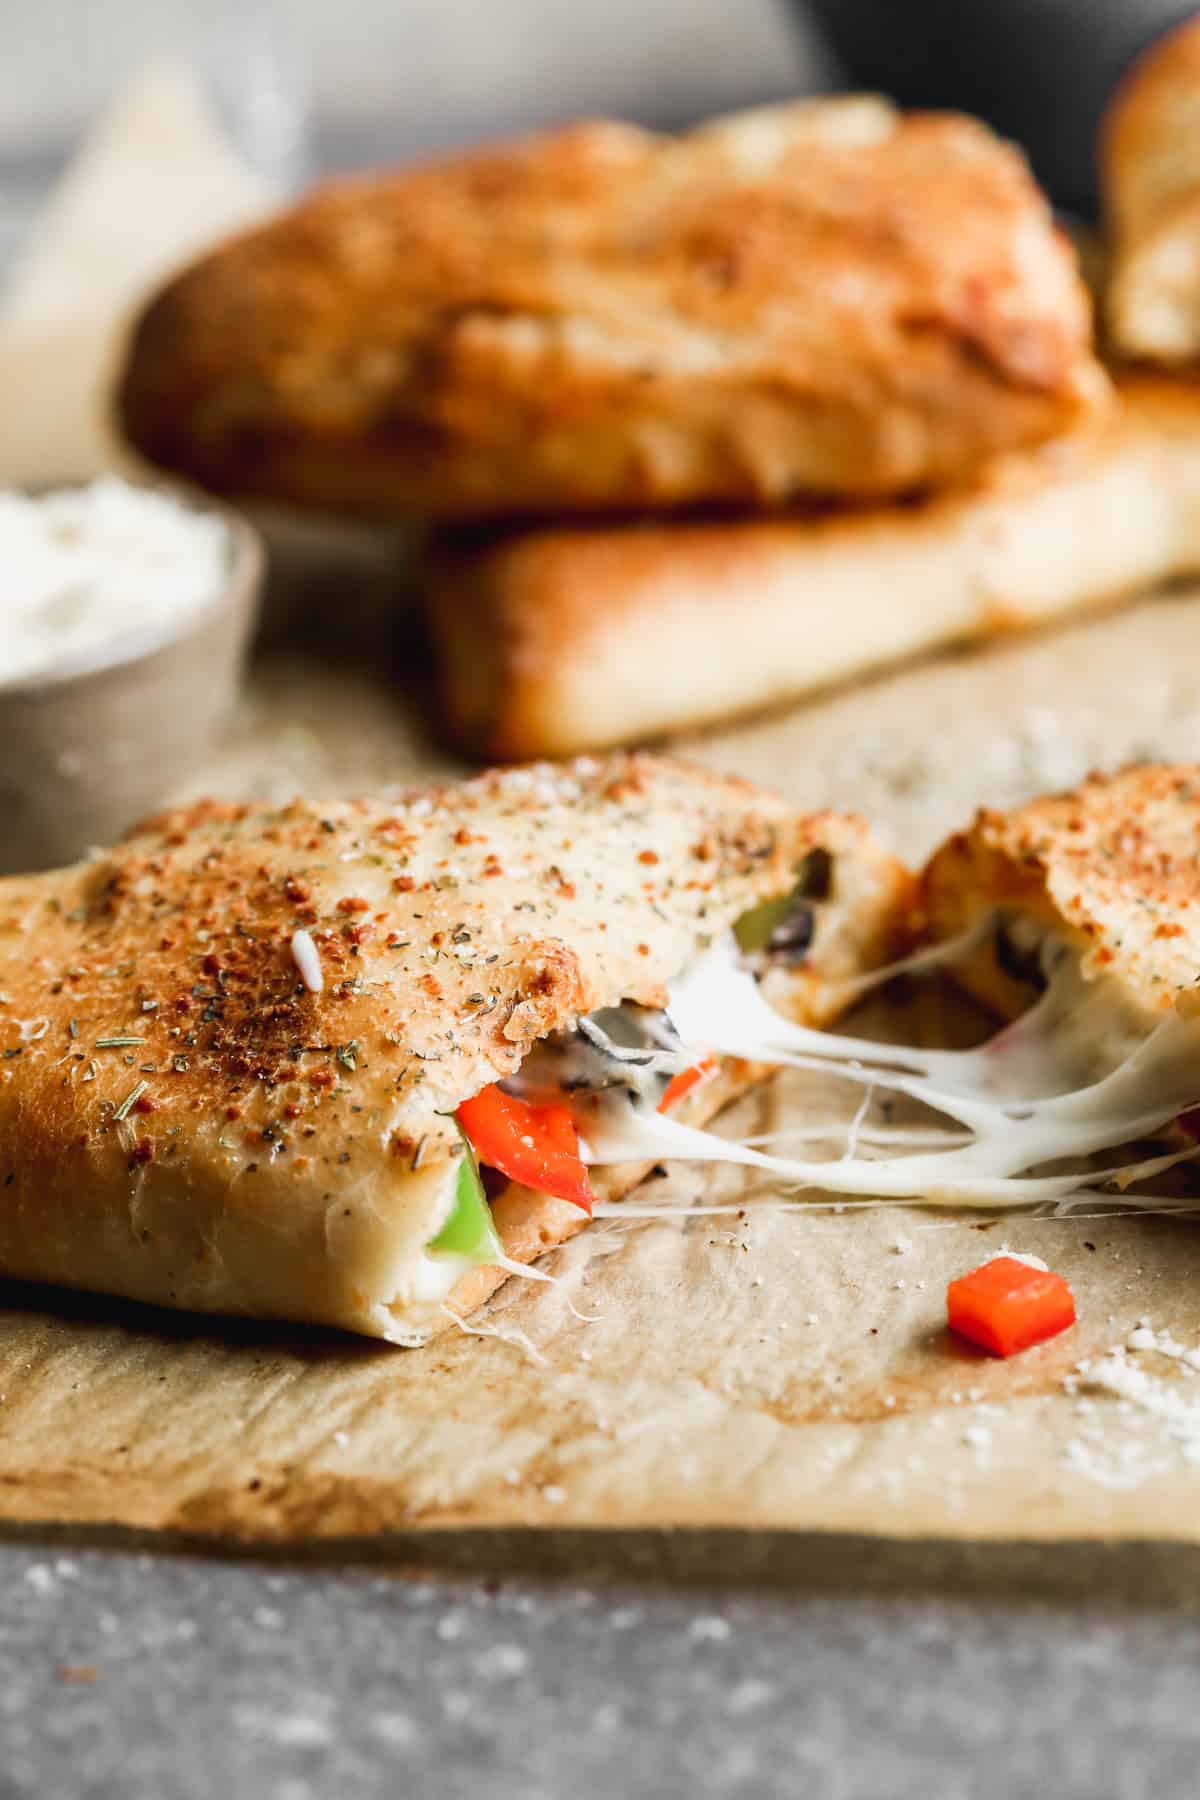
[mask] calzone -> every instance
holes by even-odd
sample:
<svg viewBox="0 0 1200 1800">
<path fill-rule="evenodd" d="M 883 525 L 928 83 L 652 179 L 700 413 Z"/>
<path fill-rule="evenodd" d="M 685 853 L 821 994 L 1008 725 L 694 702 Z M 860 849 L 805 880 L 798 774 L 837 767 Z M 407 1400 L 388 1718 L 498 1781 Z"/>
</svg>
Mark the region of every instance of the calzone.
<svg viewBox="0 0 1200 1800">
<path fill-rule="evenodd" d="M 743 783 L 642 754 L 489 773 L 463 785 L 370 800 L 268 806 L 206 802 L 163 814 L 114 849 L 66 870 L 0 882 L 0 1272 L 186 1309 L 320 1322 L 411 1345 L 470 1313 L 504 1280 L 586 1223 L 594 1200 L 625 1194 L 661 1151 L 655 1131 L 677 1133 L 666 1154 L 702 1154 L 711 1136 L 695 1129 L 764 1067 L 752 1054 L 724 1054 L 703 1020 L 706 964 L 730 945 L 772 1015 L 818 1025 L 844 1006 L 861 969 L 882 962 L 912 896 L 910 877 L 852 818 L 804 814 Z M 690 1021 L 684 1034 L 669 1012 L 675 989 Z"/>
</svg>

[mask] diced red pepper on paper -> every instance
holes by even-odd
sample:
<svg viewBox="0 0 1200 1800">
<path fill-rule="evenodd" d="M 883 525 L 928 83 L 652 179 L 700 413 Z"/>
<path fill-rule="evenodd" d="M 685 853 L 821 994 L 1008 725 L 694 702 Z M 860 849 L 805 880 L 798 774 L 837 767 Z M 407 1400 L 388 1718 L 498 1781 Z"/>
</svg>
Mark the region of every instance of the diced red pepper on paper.
<svg viewBox="0 0 1200 1800">
<path fill-rule="evenodd" d="M 1056 1336 L 1075 1322 L 1076 1312 L 1072 1292 L 1063 1277 L 1010 1256 L 1001 1254 L 947 1285 L 948 1324 L 954 1332 L 993 1354 L 1005 1357 Z"/>
</svg>

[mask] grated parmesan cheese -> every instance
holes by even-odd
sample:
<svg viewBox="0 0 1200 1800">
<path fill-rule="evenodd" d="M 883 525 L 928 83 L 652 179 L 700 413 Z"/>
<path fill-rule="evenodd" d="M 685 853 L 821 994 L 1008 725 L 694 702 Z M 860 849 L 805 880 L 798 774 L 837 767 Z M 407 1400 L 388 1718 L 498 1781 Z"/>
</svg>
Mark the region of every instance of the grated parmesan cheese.
<svg viewBox="0 0 1200 1800">
<path fill-rule="evenodd" d="M 1188 1378 L 1200 1371 L 1200 1349 L 1183 1345 L 1168 1332 L 1159 1332 L 1143 1319 L 1124 1342 L 1113 1346 L 1100 1357 L 1082 1361 L 1064 1384 L 1068 1393 L 1080 1395 L 1075 1409 L 1086 1422 L 1082 1433 L 1068 1443 L 1064 1452 L 1069 1467 L 1104 1486 L 1131 1489 L 1164 1467 L 1161 1453 L 1135 1439 L 1118 1440 L 1089 1395 L 1103 1395 L 1116 1402 L 1116 1411 L 1129 1423 L 1138 1416 L 1156 1428 L 1157 1442 L 1189 1464 L 1200 1464 L 1200 1393 Z M 1183 1380 L 1159 1376 L 1141 1358 L 1146 1354 L 1169 1360 L 1184 1372 Z"/>
<path fill-rule="evenodd" d="M 1017 1261 L 1042 1272 L 1048 1272 L 1049 1265 L 1038 1256 L 1011 1248 L 1007 1243 L 1002 1243 L 1000 1247 L 985 1258 L 985 1262 L 1005 1258 Z"/>
<path fill-rule="evenodd" d="M 0 684 L 37 678 L 98 657 L 109 651 L 163 635 L 217 598 L 227 577 L 230 553 L 228 528 L 219 517 L 190 509 L 166 494 L 149 491 L 110 477 L 85 486 L 34 496 L 0 490 L 0 564 L 6 573 L 0 607 Z"/>
<path fill-rule="evenodd" d="M 1125 1355 L 1121 1347 L 1080 1371 L 1088 1388 L 1106 1393 L 1155 1418 L 1171 1440 L 1178 1444 L 1185 1460 L 1200 1463 L 1200 1399 L 1155 1376 Z"/>
</svg>

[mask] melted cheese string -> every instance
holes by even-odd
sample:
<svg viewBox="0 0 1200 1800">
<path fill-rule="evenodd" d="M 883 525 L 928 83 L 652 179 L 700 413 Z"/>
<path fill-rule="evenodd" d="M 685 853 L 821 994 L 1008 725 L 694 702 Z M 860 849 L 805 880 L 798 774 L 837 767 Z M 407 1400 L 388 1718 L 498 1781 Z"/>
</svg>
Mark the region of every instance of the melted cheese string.
<svg viewBox="0 0 1200 1800">
<path fill-rule="evenodd" d="M 1111 998 L 1102 983 L 1085 981 L 1076 959 L 1068 953 L 1058 955 L 1045 992 L 1029 1010 L 975 1050 L 935 1050 L 865 1040 L 797 1025 L 772 1009 L 751 973 L 740 966 L 727 945 L 715 948 L 670 989 L 669 1014 L 685 1042 L 752 1060 L 786 1062 L 799 1053 L 819 1058 L 823 1065 L 848 1062 L 918 1074 L 937 1082 L 944 1094 L 1034 1097 L 1068 1089 L 1097 1064 L 1097 1044 L 1111 1043 L 1116 1022 Z M 955 959 L 980 940 L 977 929 L 921 955 L 921 968 L 930 969 Z M 914 965 L 915 958 L 877 972 L 870 981 L 876 986 Z"/>
<path fill-rule="evenodd" d="M 1109 1194 L 1094 1186 L 1074 1186 L 1064 1195 L 1048 1195 L 1049 1210 L 1035 1216 L 1038 1223 L 1063 1222 L 1069 1219 L 1108 1218 L 1149 1212 L 1165 1216 L 1196 1213 L 1195 1199 L 1172 1200 L 1168 1195 L 1128 1191 L 1126 1185 L 1136 1180 L 1149 1179 L 1200 1155 L 1200 1144 L 1185 1149 L 1074 1178 L 1080 1180 L 1110 1179 L 1120 1195 Z M 593 1218 L 677 1218 L 682 1215 L 746 1215 L 745 1197 L 729 1202 L 696 1204 L 687 1200 L 654 1203 L 620 1202 L 597 1202 L 593 1209 Z M 754 1205 L 793 1211 L 800 1203 L 806 1211 L 841 1213 L 894 1207 L 901 1202 L 894 1198 L 879 1196 L 856 1197 L 816 1202 L 783 1199 L 756 1201 Z M 1077 1208 L 1089 1200 L 1103 1208 L 1100 1212 L 1079 1214 Z M 991 1204 L 997 1208 L 1007 1203 L 997 1200 Z"/>
<path fill-rule="evenodd" d="M 1008 1206 L 1064 1197 L 1096 1182 L 1122 1176 L 1136 1180 L 1145 1169 L 1144 1160 L 1103 1171 L 1088 1170 L 1060 1175 L 1022 1176 L 1015 1171 L 1031 1166 L 1031 1157 L 1014 1153 L 994 1158 L 989 1167 L 988 1146 L 976 1140 L 963 1149 L 884 1160 L 850 1156 L 826 1161 L 808 1161 L 767 1155 L 735 1142 L 660 1116 L 628 1112 L 624 1119 L 588 1120 L 589 1137 L 580 1136 L 583 1160 L 590 1165 L 668 1158 L 693 1162 L 725 1162 L 763 1170 L 792 1186 L 862 1196 L 923 1201 L 932 1205 Z M 1195 1154 L 1191 1149 L 1173 1155 L 1176 1162 Z M 1121 1140 L 1110 1133 L 1098 1148 Z"/>
<path fill-rule="evenodd" d="M 857 1085 L 899 1092 L 953 1119 L 971 1135 L 950 1148 L 876 1159 L 858 1154 L 854 1129 L 842 1158 L 820 1162 L 769 1154 L 632 1105 L 621 1094 L 579 1096 L 575 1107 L 584 1161 L 594 1164 L 667 1157 L 700 1162 L 724 1161 L 759 1169 L 795 1186 L 937 1204 L 1016 1205 L 1068 1197 L 1099 1182 L 1136 1180 L 1151 1167 L 1144 1159 L 1112 1169 L 1036 1175 L 1028 1171 L 1137 1141 L 1173 1120 L 1200 1096 L 1200 1023 L 1171 1015 L 1140 1040 L 1124 1017 L 1115 992 L 1101 981 L 1087 983 L 1073 954 L 1052 946 L 1047 990 L 1027 1013 L 976 1050 L 944 1051 L 870 1042 L 798 1026 L 776 1014 L 727 948 L 712 952 L 671 991 L 670 1014 L 686 1043 L 732 1055 L 834 1075 Z M 1155 1173 L 1196 1153 L 1190 1149 L 1153 1162 Z"/>
<path fill-rule="evenodd" d="M 875 1127 L 863 1122 L 855 1133 L 857 1142 L 873 1148 L 904 1147 L 914 1150 L 930 1150 L 944 1148 L 956 1148 L 970 1141 L 970 1134 L 946 1129 L 907 1127 Z M 773 1146 L 785 1141 L 829 1143 L 839 1138 L 847 1130 L 846 1119 L 830 1120 L 823 1126 L 799 1127 L 784 1127 L 771 1131 L 743 1136 L 740 1142 L 754 1148 Z"/>
</svg>

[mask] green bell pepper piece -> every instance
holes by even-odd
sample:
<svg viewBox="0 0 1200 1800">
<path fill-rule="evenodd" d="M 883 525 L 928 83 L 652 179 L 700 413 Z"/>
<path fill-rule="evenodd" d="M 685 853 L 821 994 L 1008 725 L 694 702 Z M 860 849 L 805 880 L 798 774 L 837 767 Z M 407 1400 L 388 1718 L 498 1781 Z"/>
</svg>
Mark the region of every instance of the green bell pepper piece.
<svg viewBox="0 0 1200 1800">
<path fill-rule="evenodd" d="M 464 1152 L 459 1164 L 454 1205 L 439 1233 L 426 1245 L 429 1252 L 455 1255 L 476 1264 L 494 1262 L 503 1254 L 501 1245 L 479 1173 L 472 1156 Z"/>
<path fill-rule="evenodd" d="M 831 878 L 831 860 L 827 852 L 819 848 L 809 852 L 796 868 L 797 884 L 790 893 L 762 903 L 735 922 L 733 929 L 739 947 L 745 954 L 766 949 L 773 934 L 801 909 L 805 901 L 823 901 L 829 897 Z"/>
<path fill-rule="evenodd" d="M 797 907 L 797 896 L 794 890 L 789 894 L 764 902 L 739 918 L 733 926 L 734 934 L 742 953 L 751 953 L 766 948 L 773 933 Z"/>
</svg>

